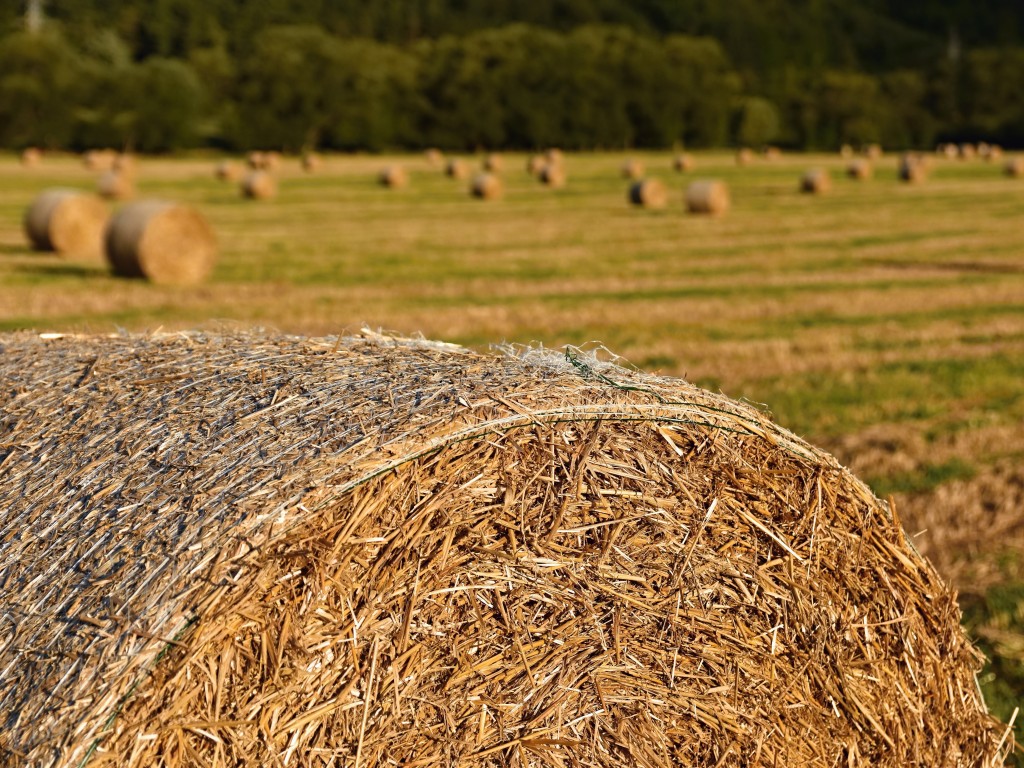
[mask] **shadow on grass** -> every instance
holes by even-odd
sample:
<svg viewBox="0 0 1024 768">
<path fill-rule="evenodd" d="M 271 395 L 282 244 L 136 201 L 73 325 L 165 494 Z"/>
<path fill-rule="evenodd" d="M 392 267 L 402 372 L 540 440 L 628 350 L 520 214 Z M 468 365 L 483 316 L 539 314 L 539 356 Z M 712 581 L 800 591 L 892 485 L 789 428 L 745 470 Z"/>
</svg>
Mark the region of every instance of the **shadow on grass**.
<svg viewBox="0 0 1024 768">
<path fill-rule="evenodd" d="M 10 271 L 17 274 L 30 275 L 41 277 L 56 277 L 89 278 L 107 276 L 108 272 L 104 266 L 97 264 L 79 264 L 67 262 L 43 261 L 37 264 L 13 266 Z"/>
</svg>

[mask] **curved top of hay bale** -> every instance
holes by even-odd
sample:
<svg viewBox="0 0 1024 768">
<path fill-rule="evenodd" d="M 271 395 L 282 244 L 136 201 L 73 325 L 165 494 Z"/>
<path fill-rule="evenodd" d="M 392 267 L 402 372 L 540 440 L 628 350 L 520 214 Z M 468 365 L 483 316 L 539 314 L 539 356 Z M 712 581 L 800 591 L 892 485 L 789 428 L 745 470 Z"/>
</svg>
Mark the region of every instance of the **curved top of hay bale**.
<svg viewBox="0 0 1024 768">
<path fill-rule="evenodd" d="M 766 765 L 993 765 L 1000 730 L 984 712 L 973 676 L 979 660 L 962 632 L 953 595 L 909 545 L 891 511 L 840 465 L 749 407 L 678 381 L 629 372 L 578 352 L 481 356 L 450 345 L 376 337 L 309 339 L 243 334 L 42 339 L 25 334 L 0 336 L 0 511 L 0 757 L 38 766 L 80 765 L 102 749 L 104 762 L 123 766 L 186 763 L 313 765 L 326 752 L 343 764 L 506 765 L 535 762 L 602 766 L 736 764 L 756 753 Z"/>
<path fill-rule="evenodd" d="M 152 282 L 163 284 L 194 285 L 204 281 L 213 270 L 218 251 L 216 237 L 208 222 L 199 211 L 189 205 L 161 200 L 144 200 L 124 207 L 114 215 L 109 224 L 105 236 L 105 253 L 114 273 L 125 277 L 143 277 Z"/>
</svg>

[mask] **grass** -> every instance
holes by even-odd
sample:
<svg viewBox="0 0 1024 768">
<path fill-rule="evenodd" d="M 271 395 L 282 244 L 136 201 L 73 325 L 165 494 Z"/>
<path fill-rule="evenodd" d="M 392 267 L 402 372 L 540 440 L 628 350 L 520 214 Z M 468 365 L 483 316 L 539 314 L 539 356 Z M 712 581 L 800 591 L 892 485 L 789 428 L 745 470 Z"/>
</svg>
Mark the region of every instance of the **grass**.
<svg viewBox="0 0 1024 768">
<path fill-rule="evenodd" d="M 624 154 L 570 155 L 566 189 L 546 190 L 524 173 L 526 156 L 507 155 L 504 200 L 472 201 L 464 183 L 445 178 L 419 157 L 328 156 L 323 171 L 306 176 L 291 159 L 281 173 L 279 197 L 266 203 L 241 200 L 236 188 L 213 179 L 213 159 L 143 159 L 138 185 L 143 195 L 182 200 L 201 208 L 221 238 L 221 256 L 213 278 L 200 288 L 182 289 L 114 279 L 99 264 L 81 264 L 27 251 L 19 222 L 26 205 L 38 191 L 57 184 L 91 188 L 94 178 L 72 157 L 47 158 L 37 169 L 22 169 L 13 157 L 0 157 L 0 330 L 98 330 L 196 327 L 222 319 L 315 335 L 371 327 L 434 337 L 481 349 L 500 342 L 586 345 L 597 340 L 641 368 L 685 377 L 712 389 L 762 404 L 782 423 L 855 467 L 880 432 L 900 438 L 863 475 L 878 493 L 940 506 L 951 483 L 970 489 L 1001 462 L 1020 462 L 1024 444 L 1024 182 L 1003 177 L 1000 165 L 937 159 L 929 181 L 915 186 L 896 181 L 896 157 L 883 158 L 873 181 L 847 180 L 838 156 L 789 156 L 737 169 L 731 153 L 696 154 L 697 169 L 684 176 L 671 171 L 671 153 L 632 153 L 670 187 L 670 206 L 656 211 L 630 209 L 619 170 Z M 1024 540 L 987 541 L 979 529 L 974 557 L 999 560 L 999 584 L 956 583 L 966 605 L 965 623 L 993 660 L 984 682 L 994 710 L 1005 718 L 1024 697 L 1021 655 L 1024 619 L 1009 608 L 1024 603 L 1024 567 L 1003 568 L 1006 557 L 1024 557 Z M 733 209 L 722 218 L 689 217 L 682 212 L 683 188 L 689 178 L 721 178 L 730 185 Z M 799 194 L 799 176 L 810 166 L 829 168 L 835 185 L 825 197 Z M 404 162 L 411 175 L 410 188 L 391 191 L 376 185 L 376 171 L 387 162 Z"/>
</svg>

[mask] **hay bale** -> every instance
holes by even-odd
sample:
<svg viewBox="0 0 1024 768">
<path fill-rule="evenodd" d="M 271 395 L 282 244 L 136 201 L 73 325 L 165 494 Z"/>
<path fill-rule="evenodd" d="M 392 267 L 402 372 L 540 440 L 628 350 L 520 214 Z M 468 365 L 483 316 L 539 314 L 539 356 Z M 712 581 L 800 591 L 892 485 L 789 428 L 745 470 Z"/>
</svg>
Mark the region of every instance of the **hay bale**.
<svg viewBox="0 0 1024 768">
<path fill-rule="evenodd" d="M 314 152 L 308 151 L 303 153 L 300 159 L 300 163 L 302 170 L 308 173 L 314 173 L 320 170 L 323 165 L 323 161 L 320 155 Z"/>
<path fill-rule="evenodd" d="M 457 158 L 450 158 L 445 165 L 445 175 L 452 179 L 463 180 L 467 178 L 469 174 L 469 169 L 466 162 Z"/>
<path fill-rule="evenodd" d="M 82 158 L 83 163 L 86 168 L 93 171 L 106 171 L 112 169 L 117 153 L 110 149 L 101 149 L 99 150 L 90 150 L 83 153 Z"/>
<path fill-rule="evenodd" d="M 544 156 L 540 154 L 534 154 L 528 157 L 526 168 L 527 173 L 538 178 L 547 162 Z"/>
<path fill-rule="evenodd" d="M 138 162 L 136 156 L 130 153 L 123 152 L 115 155 L 112 162 L 111 169 L 116 172 L 133 178 L 138 173 Z"/>
<path fill-rule="evenodd" d="M 956 144 L 950 143 L 940 143 L 936 149 L 936 155 L 949 159 L 956 159 L 959 154 L 959 150 Z"/>
<path fill-rule="evenodd" d="M 504 167 L 504 159 L 500 154 L 494 153 L 490 153 L 485 156 L 482 165 L 483 170 L 487 172 L 496 174 L 501 173 Z"/>
<path fill-rule="evenodd" d="M 900 180 L 910 183 L 919 183 L 924 181 L 927 177 L 928 167 L 921 156 L 915 153 L 906 153 L 901 156 L 898 168 L 898 176 Z"/>
<path fill-rule="evenodd" d="M 635 182 L 629 187 L 628 199 L 633 205 L 646 208 L 664 208 L 667 203 L 667 190 L 664 184 L 658 179 L 643 179 Z"/>
<path fill-rule="evenodd" d="M 74 766 L 86 759 L 127 768 L 158 765 L 670 766 L 995 766 L 1004 729 L 986 714 L 975 679 L 982 660 L 964 635 L 954 594 L 909 542 L 892 508 L 830 456 L 770 422 L 762 411 L 682 382 L 623 370 L 578 353 L 488 357 L 448 345 L 375 337 L 308 339 L 237 332 L 233 335 L 176 334 L 45 340 L 28 334 L 0 336 L 0 407 L 5 426 L 0 500 L 5 516 L 0 674 L 0 754 L 11 765 Z"/>
<path fill-rule="evenodd" d="M 233 182 L 237 182 L 241 177 L 241 170 L 237 163 L 227 160 L 223 160 L 216 165 L 214 172 L 215 178 L 222 181 Z"/>
<path fill-rule="evenodd" d="M 849 163 L 846 171 L 849 178 L 856 180 L 867 180 L 871 178 L 873 174 L 873 165 L 865 158 L 854 158 Z"/>
<path fill-rule="evenodd" d="M 716 180 L 699 180 L 691 183 L 687 188 L 685 196 L 685 207 L 691 213 L 721 215 L 727 212 L 731 203 L 727 186 L 723 182 Z"/>
<path fill-rule="evenodd" d="M 263 162 L 262 169 L 271 172 L 279 170 L 282 161 L 280 153 L 275 151 L 267 151 L 263 153 Z"/>
<path fill-rule="evenodd" d="M 240 186 L 242 196 L 249 199 L 270 199 L 277 195 L 277 184 L 273 176 L 264 170 L 250 170 L 242 179 Z"/>
<path fill-rule="evenodd" d="M 557 148 L 548 148 L 544 154 L 544 158 L 547 163 L 553 165 L 563 166 L 565 160 L 563 152 Z"/>
<path fill-rule="evenodd" d="M 782 156 L 782 152 L 780 148 L 776 146 L 769 146 L 762 148 L 762 153 L 766 160 L 773 161 L 779 160 Z"/>
<path fill-rule="evenodd" d="M 246 159 L 247 167 L 253 170 L 261 170 L 265 168 L 265 153 L 257 150 L 249 152 Z"/>
<path fill-rule="evenodd" d="M 853 148 L 850 144 L 845 143 L 840 146 L 839 153 L 842 158 L 847 159 L 852 157 L 854 153 Z"/>
<path fill-rule="evenodd" d="M 691 155 L 687 153 L 679 153 L 674 156 L 672 166 L 675 171 L 680 173 L 689 172 L 694 169 L 694 161 Z"/>
<path fill-rule="evenodd" d="M 393 189 L 404 188 L 408 185 L 408 176 L 403 166 L 396 164 L 391 164 L 382 169 L 378 175 L 378 181 L 380 185 Z"/>
<path fill-rule="evenodd" d="M 977 155 L 977 150 L 974 144 L 970 143 L 961 143 L 959 146 L 959 157 L 963 160 L 969 160 L 974 159 Z"/>
<path fill-rule="evenodd" d="M 552 188 L 561 188 L 565 186 L 568 178 L 563 164 L 553 163 L 546 162 L 541 169 L 538 175 L 539 181 L 546 186 Z"/>
<path fill-rule="evenodd" d="M 23 150 L 20 155 L 20 161 L 23 166 L 30 168 L 38 166 L 42 159 L 42 152 L 38 148 L 32 147 L 28 147 Z"/>
<path fill-rule="evenodd" d="M 801 178 L 800 187 L 801 192 L 809 194 L 824 194 L 831 190 L 832 182 L 831 177 L 827 170 L 820 168 L 814 168 L 806 171 Z"/>
<path fill-rule="evenodd" d="M 745 147 L 738 150 L 735 157 L 736 164 L 741 167 L 746 166 L 753 162 L 754 158 L 754 152 L 750 149 Z"/>
<path fill-rule="evenodd" d="M 113 169 L 105 172 L 98 177 L 96 187 L 97 194 L 104 198 L 111 200 L 125 200 L 134 197 L 136 193 L 135 185 L 131 174 Z"/>
<path fill-rule="evenodd" d="M 631 158 L 627 158 L 622 164 L 620 170 L 621 176 L 626 179 L 634 180 L 638 180 L 642 178 L 645 171 L 644 165 L 641 161 Z"/>
<path fill-rule="evenodd" d="M 473 179 L 470 187 L 470 192 L 472 196 L 479 199 L 490 200 L 497 199 L 501 197 L 503 193 L 503 188 L 499 177 L 491 173 L 482 172 L 476 175 Z"/>
<path fill-rule="evenodd" d="M 429 148 L 424 152 L 424 157 L 429 166 L 433 168 L 440 168 L 444 161 L 443 155 L 439 149 L 435 148 Z"/>
<path fill-rule="evenodd" d="M 193 285 L 204 281 L 212 271 L 218 251 L 215 235 L 204 217 L 192 206 L 157 200 L 147 200 L 124 206 L 111 220 L 105 235 L 105 250 L 108 262 L 116 275 L 127 277 L 141 277 L 155 283 L 164 284 Z"/>
<path fill-rule="evenodd" d="M 988 162 L 994 162 L 1000 160 L 1004 154 L 1001 146 L 994 144 L 990 145 L 987 145 L 987 149 L 982 156 Z"/>
<path fill-rule="evenodd" d="M 44 191 L 36 197 L 26 211 L 23 222 L 25 232 L 33 248 L 42 251 L 53 251 L 64 256 L 100 259 L 103 252 L 103 232 L 109 216 L 109 208 L 100 198 L 71 189 L 55 188 Z"/>
<path fill-rule="evenodd" d="M 862 154 L 870 160 L 872 161 L 876 161 L 882 158 L 884 153 L 881 145 L 874 143 L 868 143 L 862 149 Z"/>
<path fill-rule="evenodd" d="M 1004 167 L 1004 172 L 1007 176 L 1014 177 L 1019 177 L 1024 176 L 1024 158 L 1020 157 L 1013 157 L 1007 161 Z"/>
</svg>

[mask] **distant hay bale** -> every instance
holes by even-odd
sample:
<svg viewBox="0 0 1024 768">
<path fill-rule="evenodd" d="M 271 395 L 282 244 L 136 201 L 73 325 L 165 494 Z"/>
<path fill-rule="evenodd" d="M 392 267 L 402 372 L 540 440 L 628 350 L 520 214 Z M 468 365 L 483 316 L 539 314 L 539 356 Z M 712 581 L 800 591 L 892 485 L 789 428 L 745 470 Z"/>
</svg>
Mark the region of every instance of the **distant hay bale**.
<svg viewBox="0 0 1024 768">
<path fill-rule="evenodd" d="M 857 180 L 867 180 L 871 178 L 873 174 L 873 165 L 867 158 L 852 158 L 847 166 L 847 176 L 852 179 Z"/>
<path fill-rule="evenodd" d="M 936 154 L 947 159 L 956 159 L 959 155 L 959 148 L 955 143 L 940 143 L 936 149 Z"/>
<path fill-rule="evenodd" d="M 485 172 L 476 175 L 473 179 L 470 188 L 470 192 L 473 197 L 486 200 L 492 200 L 500 198 L 504 192 L 500 178 L 494 174 Z"/>
<path fill-rule="evenodd" d="M 242 195 L 246 198 L 263 200 L 275 197 L 277 193 L 277 184 L 273 176 L 265 170 L 250 170 L 243 178 L 240 185 Z"/>
<path fill-rule="evenodd" d="M 117 155 L 115 151 L 108 149 L 102 149 L 98 150 L 90 150 L 83 153 L 82 158 L 83 165 L 89 170 L 98 171 L 104 171 L 112 169 Z"/>
<path fill-rule="evenodd" d="M 229 160 L 223 160 L 216 165 L 214 172 L 215 178 L 222 181 L 231 182 L 237 182 L 241 177 L 241 170 L 238 164 Z"/>
<path fill-rule="evenodd" d="M 394 189 L 405 188 L 408 184 L 408 174 L 403 166 L 396 164 L 391 164 L 381 169 L 378 175 L 378 181 L 380 185 Z"/>
<path fill-rule="evenodd" d="M 634 205 L 639 207 L 660 209 L 666 206 L 668 197 L 665 185 L 659 179 L 643 179 L 634 182 L 629 188 L 628 199 Z"/>
<path fill-rule="evenodd" d="M 250 169 L 257 170 L 261 170 L 265 168 L 265 153 L 257 150 L 249 152 L 246 159 L 247 165 Z"/>
<path fill-rule="evenodd" d="M 536 177 L 540 174 L 547 162 L 544 156 L 540 154 L 533 154 L 528 157 L 526 168 L 527 173 Z"/>
<path fill-rule="evenodd" d="M 134 181 L 130 173 L 120 171 L 113 169 L 101 174 L 97 179 L 96 190 L 101 197 L 111 200 L 125 200 L 134 197 L 136 193 Z"/>
<path fill-rule="evenodd" d="M 780 159 L 783 156 L 780 147 L 768 145 L 762 149 L 762 153 L 766 160 L 772 161 Z"/>
<path fill-rule="evenodd" d="M 4 416 L 0 502 L 7 532 L 0 564 L 4 618 L 0 628 L 0 760 L 11 766 L 401 766 L 644 766 L 914 767 L 1002 765 L 1006 728 L 987 714 L 976 680 L 983 659 L 965 635 L 954 593 L 910 542 L 895 511 L 830 455 L 771 422 L 762 410 L 686 383 L 619 368 L 574 350 L 488 357 L 448 344 L 375 337 L 303 338 L 240 332 L 221 334 L 178 333 L 43 339 L 28 333 L 0 335 L 0 411 Z"/>
<path fill-rule="evenodd" d="M 273 172 L 279 170 L 281 163 L 281 156 L 279 152 L 273 151 L 267 151 L 263 153 L 263 162 L 262 169 L 268 171 Z"/>
<path fill-rule="evenodd" d="M 801 192 L 809 194 L 823 194 L 829 192 L 832 186 L 832 182 L 831 177 L 827 170 L 820 168 L 814 168 L 806 171 L 801 178 L 800 187 Z"/>
<path fill-rule="evenodd" d="M 546 162 L 541 169 L 538 175 L 539 181 L 546 186 L 552 188 L 561 188 L 565 186 L 567 181 L 567 177 L 565 169 L 562 164 Z"/>
<path fill-rule="evenodd" d="M 545 161 L 549 164 L 563 166 L 565 160 L 563 152 L 557 148 L 548 148 L 544 154 Z"/>
<path fill-rule="evenodd" d="M 632 158 L 627 158 L 622 164 L 620 170 L 621 176 L 626 179 L 637 180 L 642 178 L 645 171 L 644 164 L 639 160 Z"/>
<path fill-rule="evenodd" d="M 103 255 L 103 234 L 109 215 L 109 208 L 100 198 L 71 189 L 55 188 L 44 191 L 36 197 L 26 211 L 23 222 L 25 232 L 33 248 L 42 251 L 52 251 L 64 256 L 98 259 Z"/>
<path fill-rule="evenodd" d="M 977 155 L 977 149 L 974 144 L 965 142 L 959 145 L 959 157 L 963 160 L 969 160 L 974 159 Z"/>
<path fill-rule="evenodd" d="M 864 146 L 861 153 L 871 161 L 876 161 L 882 158 L 884 153 L 881 145 L 874 143 L 869 143 Z"/>
<path fill-rule="evenodd" d="M 314 173 L 322 169 L 323 163 L 322 157 L 318 154 L 311 151 L 307 151 L 302 154 L 300 161 L 301 169 L 307 173 Z"/>
<path fill-rule="evenodd" d="M 217 243 L 213 231 L 203 216 L 191 206 L 158 200 L 147 200 L 124 206 L 111 220 L 105 235 L 105 249 L 108 262 L 116 275 L 127 277 L 140 277 L 159 284 L 194 285 L 206 279 L 212 270 L 217 256 Z"/>
<path fill-rule="evenodd" d="M 444 161 L 444 157 L 441 151 L 436 148 L 430 148 L 424 151 L 424 157 L 429 166 L 433 168 L 440 168 Z"/>
<path fill-rule="evenodd" d="M 842 158 L 847 159 L 852 157 L 854 153 L 853 148 L 850 144 L 845 143 L 840 146 L 839 153 Z"/>
<path fill-rule="evenodd" d="M 38 148 L 32 147 L 28 147 L 21 152 L 20 161 L 23 166 L 30 168 L 38 166 L 42 159 L 42 152 Z"/>
<path fill-rule="evenodd" d="M 986 150 L 982 155 L 983 159 L 989 162 L 994 162 L 1000 160 L 1004 154 L 1001 146 L 995 144 L 991 144 L 986 146 Z"/>
<path fill-rule="evenodd" d="M 1013 157 L 1007 161 L 1004 167 L 1004 172 L 1007 176 L 1014 177 L 1019 177 L 1024 176 L 1024 158 L 1020 157 Z"/>
<path fill-rule="evenodd" d="M 898 168 L 898 176 L 900 180 L 910 183 L 918 183 L 922 182 L 927 178 L 928 166 L 920 155 L 913 153 L 905 153 L 900 160 Z"/>
<path fill-rule="evenodd" d="M 500 174 L 504 168 L 504 159 L 500 154 L 494 153 L 490 153 L 485 156 L 482 165 L 484 171 L 496 174 Z"/>
<path fill-rule="evenodd" d="M 695 167 L 693 157 L 687 153 L 679 153 L 674 156 L 672 165 L 673 169 L 677 172 L 683 173 L 692 171 Z"/>
<path fill-rule="evenodd" d="M 716 180 L 699 180 L 691 183 L 687 188 L 685 196 L 685 207 L 690 213 L 717 215 L 725 214 L 729 210 L 731 202 L 728 188 L 723 182 Z"/>
<path fill-rule="evenodd" d="M 138 171 L 138 160 L 134 154 L 123 152 L 115 155 L 111 165 L 112 170 L 130 177 L 134 177 Z"/>
<path fill-rule="evenodd" d="M 469 170 L 467 163 L 459 158 L 450 158 L 445 165 L 445 175 L 452 179 L 461 180 L 468 178 Z"/>
<path fill-rule="evenodd" d="M 753 162 L 754 158 L 754 152 L 750 149 L 745 147 L 739 149 L 736 154 L 735 157 L 736 164 L 741 167 L 746 166 Z"/>
</svg>

